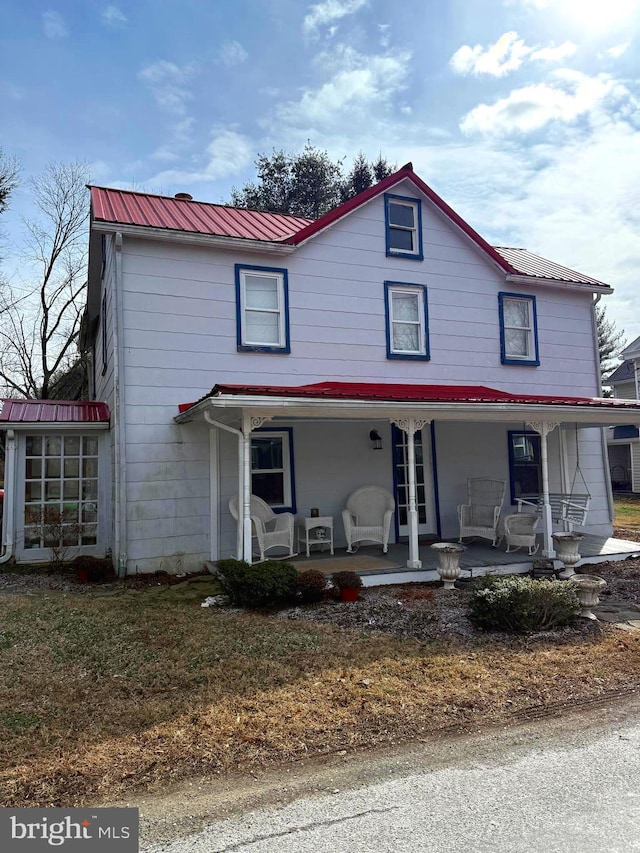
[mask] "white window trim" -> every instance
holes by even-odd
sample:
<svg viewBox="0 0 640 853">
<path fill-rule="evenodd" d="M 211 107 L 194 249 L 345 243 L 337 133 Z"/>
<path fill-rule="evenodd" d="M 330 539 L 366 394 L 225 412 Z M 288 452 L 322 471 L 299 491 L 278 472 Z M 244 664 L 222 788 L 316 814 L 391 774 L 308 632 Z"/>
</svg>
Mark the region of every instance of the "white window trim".
<svg viewBox="0 0 640 853">
<path fill-rule="evenodd" d="M 405 287 L 393 285 L 388 288 L 388 306 L 390 330 L 390 353 L 401 355 L 426 355 L 425 313 L 424 298 L 424 290 L 420 288 Z M 403 293 L 414 297 L 418 299 L 418 321 L 396 320 L 393 314 L 393 293 Z M 393 331 L 395 323 L 409 324 L 418 326 L 419 330 L 418 340 L 421 345 L 419 349 L 415 350 L 401 349 L 394 347 L 393 341 L 394 339 Z"/>
<path fill-rule="evenodd" d="M 240 270 L 240 300 L 241 322 L 241 340 L 243 346 L 268 347 L 286 348 L 284 282 L 284 274 L 280 272 L 247 268 Z M 248 276 L 276 279 L 277 283 L 277 291 L 278 307 L 274 309 L 263 308 L 259 309 L 246 308 L 246 277 Z M 247 325 L 246 320 L 247 314 L 252 312 L 261 313 L 272 313 L 278 315 L 278 342 L 249 340 L 247 336 Z"/>
<path fill-rule="evenodd" d="M 283 468 L 262 469 L 254 469 L 252 463 L 251 468 L 252 483 L 253 483 L 253 473 L 267 474 L 274 473 L 282 473 L 283 479 L 283 490 L 284 502 L 281 504 L 269 504 L 274 509 L 280 509 L 293 507 L 292 472 L 290 446 L 290 433 L 285 430 L 281 431 L 268 429 L 254 432 L 251 437 L 251 442 L 255 439 L 274 438 L 280 438 L 282 443 L 282 452 Z"/>
</svg>

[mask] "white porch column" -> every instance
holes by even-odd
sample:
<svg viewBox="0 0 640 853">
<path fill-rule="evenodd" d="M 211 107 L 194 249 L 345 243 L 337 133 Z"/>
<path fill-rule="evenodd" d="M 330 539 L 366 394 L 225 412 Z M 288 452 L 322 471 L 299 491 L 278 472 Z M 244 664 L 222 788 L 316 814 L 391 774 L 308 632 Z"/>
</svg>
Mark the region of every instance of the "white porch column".
<svg viewBox="0 0 640 853">
<path fill-rule="evenodd" d="M 549 501 L 549 481 L 547 436 L 551 432 L 559 425 L 557 423 L 545 422 L 529 422 L 532 429 L 540 434 L 541 444 L 541 464 L 543 501 L 542 510 L 543 532 L 543 545 L 542 556 L 549 558 L 555 558 L 556 554 L 553 546 L 552 531 L 553 533 L 551 508 Z"/>
<path fill-rule="evenodd" d="M 423 428 L 429 421 L 422 419 L 409 418 L 392 421 L 407 435 L 407 461 L 408 483 L 408 515 L 409 537 L 409 558 L 407 562 L 407 568 L 418 569 L 422 568 L 422 563 L 419 557 L 418 515 L 417 509 L 416 488 L 415 433 Z"/>
<path fill-rule="evenodd" d="M 240 441 L 240 463 L 241 471 L 240 475 L 239 514 L 238 524 L 242 531 L 242 557 L 247 563 L 252 563 L 252 532 L 251 509 L 251 488 L 252 484 L 251 471 L 251 434 L 254 429 L 259 429 L 270 417 L 253 416 L 243 411 L 242 437 Z"/>
</svg>

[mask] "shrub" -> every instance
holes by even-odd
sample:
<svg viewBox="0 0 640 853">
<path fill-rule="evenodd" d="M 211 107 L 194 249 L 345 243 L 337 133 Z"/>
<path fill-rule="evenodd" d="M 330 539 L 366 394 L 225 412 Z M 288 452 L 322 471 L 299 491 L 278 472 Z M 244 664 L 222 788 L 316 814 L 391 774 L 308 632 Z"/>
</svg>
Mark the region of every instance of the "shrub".
<svg viewBox="0 0 640 853">
<path fill-rule="evenodd" d="M 81 577 L 88 582 L 103 582 L 115 579 L 115 571 L 111 560 L 107 558 L 102 558 L 86 555 L 78 555 L 71 563 L 71 567 L 76 573 L 79 578 Z"/>
<path fill-rule="evenodd" d="M 361 577 L 356 573 L 352 571 L 341 571 L 332 575 L 332 582 L 335 587 L 339 589 L 360 589 L 363 585 Z"/>
<path fill-rule="evenodd" d="M 315 602 L 322 600 L 326 586 L 327 578 L 321 571 L 314 569 L 309 569 L 299 574 L 297 580 L 297 587 L 303 601 L 308 603 Z"/>
<path fill-rule="evenodd" d="M 500 577 L 490 576 L 481 580 L 471 592 L 469 604 L 471 622 L 479 629 L 521 633 L 547 630 L 567 625 L 574 620 L 580 609 L 575 592 L 568 584 L 519 576 Z"/>
<path fill-rule="evenodd" d="M 257 607 L 275 604 L 293 599 L 297 588 L 297 573 L 293 565 L 287 562 L 274 561 L 252 564 L 234 559 L 226 559 L 217 562 L 219 581 L 224 591 L 235 605 L 246 607 Z"/>
</svg>

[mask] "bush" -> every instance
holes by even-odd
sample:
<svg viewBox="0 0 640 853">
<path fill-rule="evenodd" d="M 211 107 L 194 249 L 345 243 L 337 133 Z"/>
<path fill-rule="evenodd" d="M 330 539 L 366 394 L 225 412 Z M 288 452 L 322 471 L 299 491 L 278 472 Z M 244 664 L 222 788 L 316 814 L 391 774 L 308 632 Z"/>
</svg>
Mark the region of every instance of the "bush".
<svg viewBox="0 0 640 853">
<path fill-rule="evenodd" d="M 299 574 L 297 581 L 297 587 L 303 601 L 307 603 L 318 602 L 323 598 L 327 580 L 325 575 L 320 570 L 310 569 Z"/>
<path fill-rule="evenodd" d="M 535 580 L 529 577 L 519 576 L 500 577 L 488 576 L 480 581 L 471 593 L 469 603 L 470 619 L 478 629 L 522 633 L 548 630 L 572 623 L 579 611 L 579 604 L 574 590 L 566 583 L 543 580 Z"/>
<path fill-rule="evenodd" d="M 360 589 L 363 585 L 361 577 L 356 573 L 352 571 L 341 571 L 332 575 L 332 582 L 335 587 L 339 589 Z"/>
<path fill-rule="evenodd" d="M 79 555 L 70 563 L 71 567 L 76 573 L 79 579 L 92 583 L 109 581 L 114 580 L 116 576 L 114 568 L 111 560 L 107 558 L 102 558 L 86 555 Z"/>
<path fill-rule="evenodd" d="M 233 604 L 244 607 L 255 607 L 266 606 L 292 600 L 297 590 L 297 572 L 291 563 L 276 561 L 267 561 L 262 563 L 252 564 L 234 559 L 225 559 L 217 563 L 219 582 Z"/>
</svg>

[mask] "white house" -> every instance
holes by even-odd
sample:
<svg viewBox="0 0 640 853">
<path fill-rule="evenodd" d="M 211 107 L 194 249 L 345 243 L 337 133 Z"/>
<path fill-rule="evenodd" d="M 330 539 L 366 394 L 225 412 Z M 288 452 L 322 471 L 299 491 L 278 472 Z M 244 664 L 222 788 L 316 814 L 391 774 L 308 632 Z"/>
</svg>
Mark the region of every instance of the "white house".
<svg viewBox="0 0 640 853">
<path fill-rule="evenodd" d="M 407 166 L 315 221 L 194 201 L 184 193 L 172 198 L 91 186 L 91 230 L 85 339 L 93 354 L 92 398 L 104 404 L 99 458 L 101 487 L 95 543 L 110 549 L 120 572 L 188 571 L 227 554 L 251 557 L 250 493 L 260 495 L 276 510 L 308 516 L 312 507 L 335 519 L 336 546 L 346 544 L 339 516 L 351 492 L 363 485 L 385 486 L 396 498 L 391 540 L 408 542 L 408 567 L 420 567 L 419 536 L 458 537 L 457 505 L 465 502 L 468 477 L 494 477 L 508 482 L 503 514 L 513 511 L 518 496 L 545 494 L 543 552 L 552 557 L 550 493 L 588 492 L 591 504 L 583 531 L 606 537 L 612 533 L 612 503 L 603 426 L 638 422 L 640 403 L 601 398 L 593 304 L 612 289 L 606 284 L 520 249 L 492 247 Z M 15 494 L 5 531 L 19 560 L 37 555 L 25 526 L 25 479 L 32 422 L 4 420 L 3 426 L 22 435 L 16 445 Z M 50 465 L 54 499 L 63 502 L 67 491 L 65 450 L 58 465 Z M 29 502 L 44 501 L 49 482 L 45 450 L 39 491 L 29 492 Z M 229 512 L 229 500 L 239 496 L 239 524 Z"/>
<path fill-rule="evenodd" d="M 611 427 L 608 432 L 608 446 L 611 481 L 614 488 L 640 493 L 640 435 L 638 422 L 634 425 L 624 424 Z M 612 387 L 614 397 L 618 399 L 640 400 L 640 337 L 626 347 L 621 354 L 624 360 L 615 370 L 607 380 L 607 384 Z"/>
</svg>

